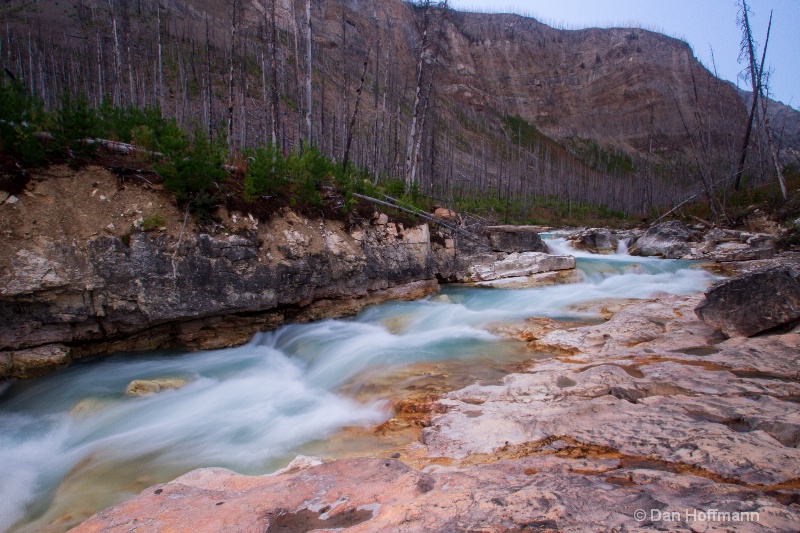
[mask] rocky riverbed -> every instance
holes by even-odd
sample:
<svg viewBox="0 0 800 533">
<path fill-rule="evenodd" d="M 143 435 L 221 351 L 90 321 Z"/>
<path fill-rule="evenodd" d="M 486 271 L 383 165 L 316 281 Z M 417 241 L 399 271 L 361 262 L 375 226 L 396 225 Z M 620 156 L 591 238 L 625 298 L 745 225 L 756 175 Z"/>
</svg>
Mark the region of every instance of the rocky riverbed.
<svg viewBox="0 0 800 533">
<path fill-rule="evenodd" d="M 695 313 L 705 295 L 663 295 L 643 301 L 620 301 L 606 323 L 591 325 L 535 320 L 496 331 L 529 343 L 530 350 L 551 352 L 556 356 L 532 362 L 497 385 L 471 385 L 419 406 L 421 426 L 419 439 L 382 458 L 353 458 L 328 462 L 300 457 L 287 470 L 268 476 L 248 477 L 217 469 L 197 470 L 166 484 L 151 487 L 130 501 L 94 516 L 76 531 L 126 531 L 135 526 L 154 531 L 191 531 L 200 522 L 220 531 L 274 531 L 343 528 L 349 531 L 733 531 L 796 531 L 800 520 L 800 330 L 778 331 L 753 337 L 727 336 Z"/>
</svg>

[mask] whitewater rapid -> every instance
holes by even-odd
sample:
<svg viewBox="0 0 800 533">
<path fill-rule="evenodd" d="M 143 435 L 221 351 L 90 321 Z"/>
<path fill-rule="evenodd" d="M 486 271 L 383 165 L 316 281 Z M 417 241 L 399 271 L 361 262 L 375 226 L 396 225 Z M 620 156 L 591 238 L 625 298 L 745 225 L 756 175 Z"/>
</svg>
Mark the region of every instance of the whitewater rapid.
<svg viewBox="0 0 800 533">
<path fill-rule="evenodd" d="M 578 283 L 523 290 L 448 287 L 435 297 L 415 302 L 395 302 L 369 308 L 354 318 L 284 326 L 275 331 L 256 335 L 248 345 L 230 349 L 189 353 L 120 354 L 75 365 L 56 374 L 33 381 L 2 385 L 0 392 L 0 530 L 34 530 L 77 504 L 68 487 L 81 487 L 83 499 L 93 499 L 87 514 L 122 500 L 155 483 L 164 482 L 199 466 L 220 466 L 244 473 L 267 473 L 286 465 L 305 445 L 321 441 L 345 426 L 375 426 L 392 415 L 386 398 L 357 399 L 344 393 L 368 375 L 423 361 L 473 360 L 507 342 L 486 331 L 489 324 L 535 316 L 570 319 L 582 317 L 568 308 L 577 303 L 614 298 L 650 298 L 660 293 L 686 294 L 704 290 L 714 278 L 687 262 L 633 257 L 624 252 L 606 257 L 572 250 L 563 239 L 547 240 L 552 252 L 576 255 L 582 280 Z M 142 397 L 127 397 L 124 390 L 133 379 L 180 378 L 188 383 L 182 388 Z"/>
</svg>

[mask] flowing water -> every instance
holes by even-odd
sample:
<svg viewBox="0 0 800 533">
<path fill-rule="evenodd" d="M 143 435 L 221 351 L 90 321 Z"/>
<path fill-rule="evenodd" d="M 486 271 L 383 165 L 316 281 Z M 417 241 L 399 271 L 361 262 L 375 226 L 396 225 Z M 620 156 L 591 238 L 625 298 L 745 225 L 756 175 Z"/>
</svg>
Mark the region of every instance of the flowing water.
<svg viewBox="0 0 800 533">
<path fill-rule="evenodd" d="M 522 344 L 494 337 L 487 326 L 535 316 L 563 319 L 587 319 L 569 307 L 582 302 L 620 298 L 649 298 L 658 293 L 685 294 L 703 290 L 713 278 L 690 263 L 627 256 L 623 247 L 617 255 L 599 256 L 571 250 L 562 238 L 548 240 L 552 252 L 575 254 L 583 279 L 579 283 L 524 290 L 449 287 L 426 301 L 389 303 L 368 308 L 355 318 L 285 326 L 275 331 L 259 334 L 247 345 L 231 349 L 189 353 L 122 354 L 77 364 L 53 375 L 28 382 L 0 385 L 0 530 L 62 530 L 98 510 L 200 466 L 218 466 L 249 474 L 267 473 L 286 465 L 296 454 L 310 450 L 323 455 L 341 453 L 342 444 L 328 445 L 328 438 L 347 426 L 375 426 L 392 416 L 389 400 L 402 391 L 424 388 L 443 375 L 450 387 L 500 378 L 504 363 L 532 358 Z M 125 388 L 133 380 L 168 377 L 186 380 L 182 388 L 141 397 L 126 396 Z"/>
</svg>

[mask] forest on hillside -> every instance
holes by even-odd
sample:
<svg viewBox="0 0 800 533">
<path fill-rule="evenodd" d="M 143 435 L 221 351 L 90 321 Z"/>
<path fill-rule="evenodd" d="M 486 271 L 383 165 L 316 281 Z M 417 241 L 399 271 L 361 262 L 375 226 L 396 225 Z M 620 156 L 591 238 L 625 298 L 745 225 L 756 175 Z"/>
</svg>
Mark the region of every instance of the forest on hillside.
<svg viewBox="0 0 800 533">
<path fill-rule="evenodd" d="M 88 122 L 68 135 L 132 143 L 149 152 L 181 154 L 155 168 L 169 182 L 188 155 L 195 152 L 213 163 L 196 183 L 180 182 L 174 189 L 197 200 L 223 175 L 208 169 L 226 165 L 245 174 L 254 166 L 263 178 L 245 194 L 251 203 L 279 188 L 291 196 L 306 186 L 313 202 L 326 175 L 346 191 L 383 191 L 462 209 L 497 214 L 518 222 L 552 218 L 658 216 L 691 195 L 703 193 L 724 211 L 725 193 L 736 177 L 748 111 L 741 99 L 729 100 L 729 89 L 690 56 L 667 96 L 651 93 L 644 101 L 626 93 L 620 102 L 637 109 L 618 108 L 620 127 L 637 128 L 637 137 L 617 140 L 606 122 L 592 130 L 575 127 L 564 114 L 569 90 L 584 84 L 578 75 L 558 73 L 530 84 L 545 91 L 538 106 L 554 110 L 531 117 L 516 84 L 491 69 L 471 74 L 511 88 L 501 95 L 483 94 L 463 79 L 465 49 L 480 61 L 488 42 L 522 43 L 555 56 L 571 45 L 585 55 L 596 48 L 593 34 L 555 30 L 521 17 L 464 14 L 450 10 L 446 2 L 271 0 L 213 2 L 209 0 L 76 0 L 69 2 L 12 0 L 0 9 L 4 30 L 0 45 L 6 93 L 28 98 L 29 117 L 18 115 L 23 108 L 6 98 L 4 122 L 17 125 L 4 139 L 23 133 L 66 130 L 64 115 L 84 116 Z M 597 51 L 573 68 L 588 81 L 608 74 L 621 60 L 636 59 L 642 66 L 624 77 L 631 92 L 649 72 L 658 50 L 689 48 L 642 30 L 608 30 L 625 45 Z M 767 141 L 767 128 L 756 120 L 742 177 L 746 186 L 773 180 L 776 163 Z M 296 185 L 306 163 L 315 169 L 305 185 Z M 112 118 L 128 125 L 89 126 Z M 663 115 L 671 117 L 671 132 L 664 124 Z"/>
</svg>

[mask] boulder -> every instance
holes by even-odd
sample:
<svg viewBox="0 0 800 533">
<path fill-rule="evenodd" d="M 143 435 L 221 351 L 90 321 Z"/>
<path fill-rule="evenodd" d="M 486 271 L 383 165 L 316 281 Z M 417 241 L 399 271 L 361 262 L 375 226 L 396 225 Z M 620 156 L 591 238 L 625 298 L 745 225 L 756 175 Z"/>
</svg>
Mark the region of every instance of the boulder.
<svg viewBox="0 0 800 533">
<path fill-rule="evenodd" d="M 270 476 L 278 476 L 293 473 L 316 466 L 322 465 L 325 462 L 320 458 L 312 456 L 298 455 L 287 466 L 272 473 Z"/>
<path fill-rule="evenodd" d="M 669 221 L 651 226 L 636 242 L 631 250 L 631 255 L 650 256 L 661 256 L 668 259 L 677 259 L 688 255 L 691 251 L 689 243 L 693 236 L 689 228 L 679 221 Z"/>
<path fill-rule="evenodd" d="M 547 247 L 538 234 L 539 227 L 535 226 L 508 226 L 495 226 L 487 227 L 486 230 L 489 240 L 490 246 L 493 251 L 509 253 L 520 252 L 548 252 Z"/>
<path fill-rule="evenodd" d="M 373 215 L 372 221 L 376 225 L 382 226 L 387 224 L 388 222 L 388 215 L 376 211 Z"/>
<path fill-rule="evenodd" d="M 88 397 L 79 401 L 70 409 L 69 414 L 70 416 L 81 419 L 87 419 L 96 414 L 116 404 L 115 401 L 108 398 Z"/>
<path fill-rule="evenodd" d="M 595 253 L 604 253 L 606 254 L 615 252 L 618 244 L 618 239 L 607 228 L 591 228 L 584 231 L 577 236 L 577 247 Z"/>
<path fill-rule="evenodd" d="M 490 251 L 489 240 L 485 235 L 470 237 L 457 234 L 451 235 L 439 231 L 430 235 L 430 248 L 433 256 L 437 278 L 441 281 L 448 282 L 462 282 L 468 279 L 471 266 L 477 263 L 494 261 L 498 255 Z"/>
<path fill-rule="evenodd" d="M 770 329 L 800 321 L 800 271 L 787 266 L 779 266 L 759 270 L 719 282 L 706 291 L 705 300 L 695 309 L 695 313 L 707 324 L 719 329 L 728 337 L 748 337 Z"/>
</svg>

